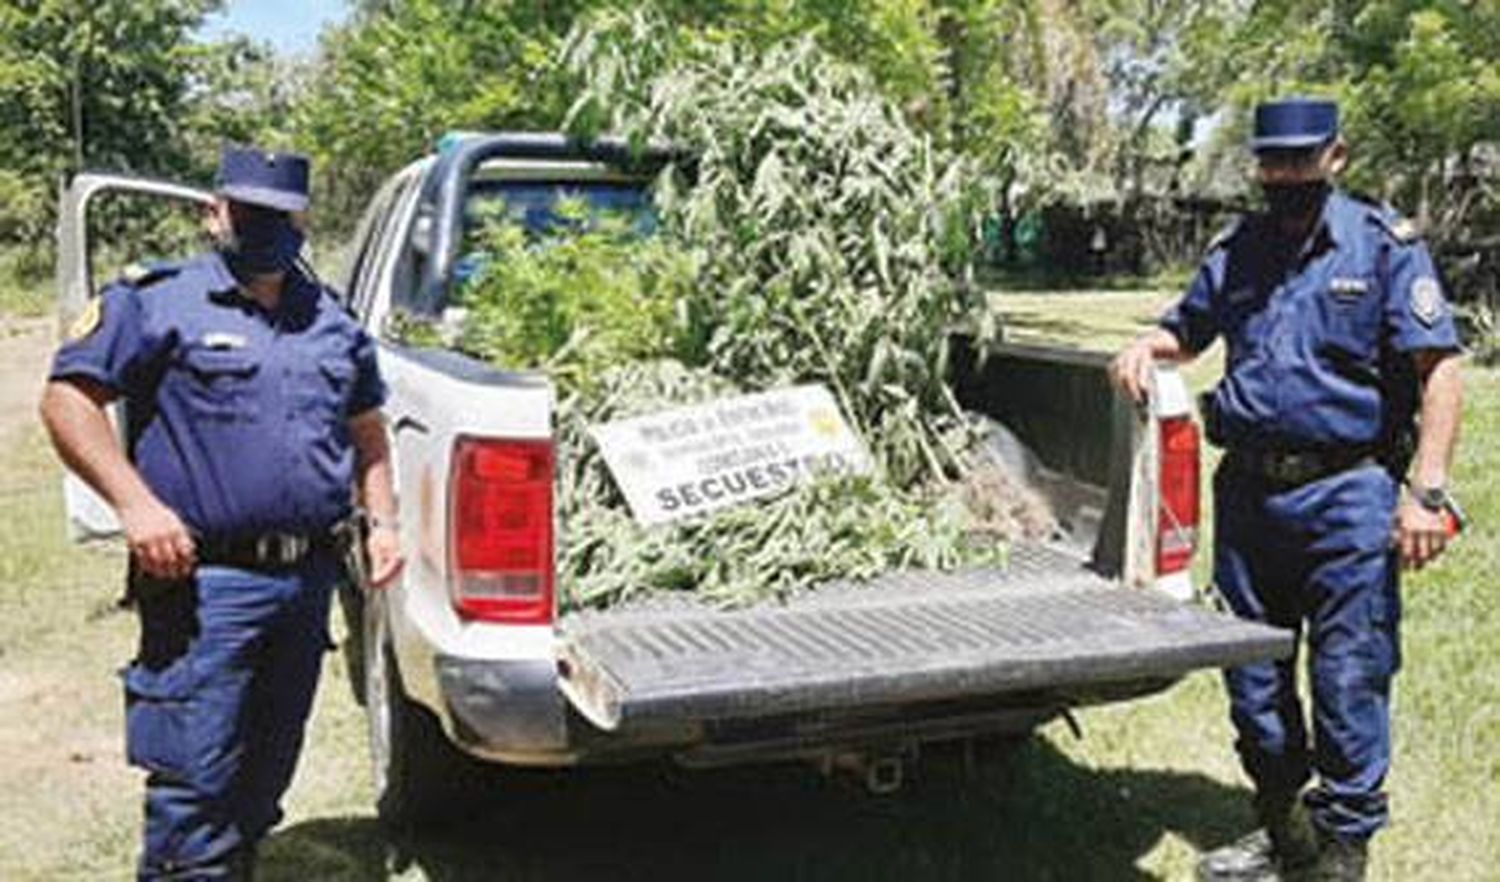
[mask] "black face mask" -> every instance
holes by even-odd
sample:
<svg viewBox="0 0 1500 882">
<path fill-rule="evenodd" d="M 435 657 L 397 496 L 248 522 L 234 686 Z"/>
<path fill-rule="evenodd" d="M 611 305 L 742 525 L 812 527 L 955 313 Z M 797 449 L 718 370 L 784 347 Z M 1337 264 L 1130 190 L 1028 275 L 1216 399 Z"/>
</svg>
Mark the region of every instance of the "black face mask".
<svg viewBox="0 0 1500 882">
<path fill-rule="evenodd" d="M 1321 210 L 1332 188 L 1324 179 L 1304 182 L 1288 184 L 1262 184 L 1263 195 L 1270 215 L 1279 220 L 1299 220 L 1308 218 Z"/>
<path fill-rule="evenodd" d="M 255 211 L 242 214 L 232 222 L 233 229 L 229 239 L 220 245 L 220 250 L 235 275 L 242 278 L 290 271 L 294 267 L 301 250 L 305 237 L 286 214 L 274 211 Z"/>
</svg>

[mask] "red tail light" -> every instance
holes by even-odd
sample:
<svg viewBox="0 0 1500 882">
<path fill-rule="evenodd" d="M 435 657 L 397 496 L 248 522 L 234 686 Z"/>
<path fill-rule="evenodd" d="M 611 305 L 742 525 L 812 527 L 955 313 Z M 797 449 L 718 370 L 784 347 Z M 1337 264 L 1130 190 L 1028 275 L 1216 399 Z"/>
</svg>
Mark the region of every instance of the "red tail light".
<svg viewBox="0 0 1500 882">
<path fill-rule="evenodd" d="M 488 621 L 533 624 L 551 624 L 555 609 L 553 542 L 553 496 L 554 452 L 551 442 L 463 438 L 455 444 L 450 491 L 450 588 L 457 611 L 466 618 Z"/>
<path fill-rule="evenodd" d="M 1198 428 L 1190 418 L 1182 417 L 1164 420 L 1160 424 L 1160 506 L 1158 517 L 1156 572 L 1158 576 L 1182 571 L 1189 566 L 1196 548 L 1200 509 L 1200 444 Z"/>
</svg>

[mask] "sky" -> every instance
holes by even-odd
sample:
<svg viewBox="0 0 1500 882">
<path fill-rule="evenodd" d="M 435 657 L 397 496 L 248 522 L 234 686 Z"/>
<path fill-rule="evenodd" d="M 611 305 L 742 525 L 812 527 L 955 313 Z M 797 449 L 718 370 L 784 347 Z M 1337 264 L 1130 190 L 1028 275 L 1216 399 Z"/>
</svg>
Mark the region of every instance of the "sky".
<svg viewBox="0 0 1500 882">
<path fill-rule="evenodd" d="M 318 34 L 325 24 L 341 21 L 348 13 L 346 0 L 230 0 L 225 5 L 225 12 L 208 17 L 203 30 L 204 35 L 211 38 L 234 32 L 269 42 L 281 53 L 306 53 L 316 48 Z"/>
</svg>

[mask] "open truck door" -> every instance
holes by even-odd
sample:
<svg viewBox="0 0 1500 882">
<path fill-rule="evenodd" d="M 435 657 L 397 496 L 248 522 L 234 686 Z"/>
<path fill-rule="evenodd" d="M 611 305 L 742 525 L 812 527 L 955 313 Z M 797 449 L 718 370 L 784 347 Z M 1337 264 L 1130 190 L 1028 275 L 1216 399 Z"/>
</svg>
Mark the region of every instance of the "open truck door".
<svg viewBox="0 0 1500 882">
<path fill-rule="evenodd" d="M 57 276 L 60 329 L 68 329 L 104 287 L 96 281 L 89 214 L 97 209 L 99 195 L 125 196 L 137 203 L 142 201 L 165 202 L 179 211 L 199 213 L 213 200 L 208 191 L 167 182 L 114 174 L 85 173 L 76 176 L 63 194 L 58 216 L 57 242 L 58 246 Z M 120 528 L 111 507 L 70 470 L 64 474 L 63 488 L 70 533 L 74 539 L 81 540 L 116 535 Z M 125 424 L 124 401 L 110 406 L 110 416 L 122 438 Z M 132 255 L 134 260 L 182 257 L 186 254 L 143 254 Z M 105 278 L 106 282 L 121 272 L 124 267 L 117 267 Z"/>
</svg>

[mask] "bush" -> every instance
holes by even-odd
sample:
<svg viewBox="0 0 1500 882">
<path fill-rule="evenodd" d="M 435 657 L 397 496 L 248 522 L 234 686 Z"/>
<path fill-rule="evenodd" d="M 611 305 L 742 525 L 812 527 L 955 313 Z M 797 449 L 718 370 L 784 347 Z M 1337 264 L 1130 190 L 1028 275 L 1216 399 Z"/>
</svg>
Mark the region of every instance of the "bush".
<svg viewBox="0 0 1500 882">
<path fill-rule="evenodd" d="M 35 317 L 47 314 L 52 308 L 54 297 L 52 282 L 51 251 L 21 246 L 13 246 L 0 251 L 0 315 Z"/>
</svg>

